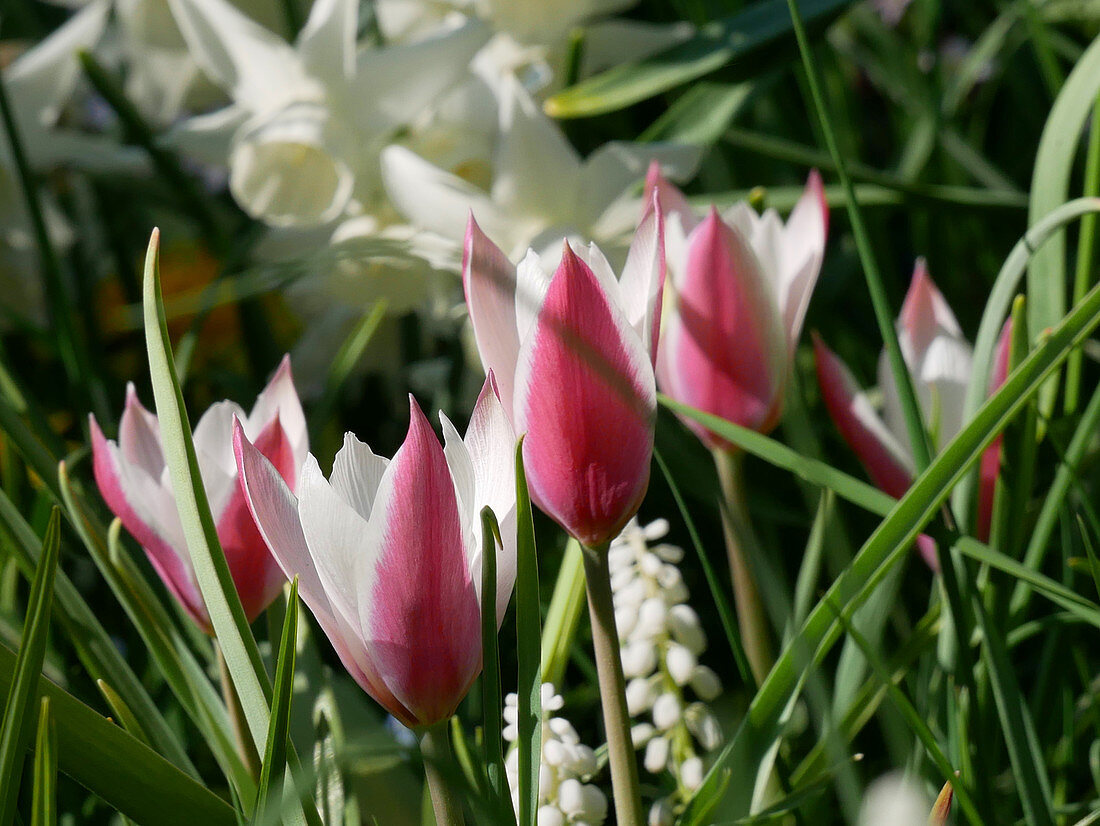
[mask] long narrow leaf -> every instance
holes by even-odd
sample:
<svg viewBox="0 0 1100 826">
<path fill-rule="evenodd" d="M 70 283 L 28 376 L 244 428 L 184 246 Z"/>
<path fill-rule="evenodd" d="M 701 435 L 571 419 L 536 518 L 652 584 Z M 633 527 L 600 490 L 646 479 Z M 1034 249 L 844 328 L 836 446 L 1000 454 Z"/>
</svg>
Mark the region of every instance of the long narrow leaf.
<svg viewBox="0 0 1100 826">
<path fill-rule="evenodd" d="M 518 683 L 518 771 L 519 801 L 518 822 L 520 826 L 535 826 L 539 790 L 538 785 L 542 746 L 541 739 L 542 712 L 541 699 L 541 629 L 537 559 L 532 510 L 523 461 L 521 437 L 515 452 L 517 504 L 517 571 L 516 580 Z"/>
<path fill-rule="evenodd" d="M 494 804 L 502 824 L 516 823 L 505 772 L 501 726 L 502 712 L 499 655 L 497 628 L 497 555 L 499 528 L 494 513 L 487 505 L 481 512 L 482 529 L 481 622 L 483 662 L 482 678 L 482 707 L 484 738 L 485 767 Z"/>
<path fill-rule="evenodd" d="M 37 724 L 39 702 L 36 690 L 44 659 L 53 599 L 53 586 L 60 550 L 60 511 L 55 507 L 52 512 L 42 545 L 42 550 L 28 601 L 22 639 L 0 726 L 0 826 L 7 826 L 14 816 L 26 752 Z"/>
<path fill-rule="evenodd" d="M 254 818 L 254 822 L 258 824 L 277 822 L 272 816 L 280 813 L 289 733 L 296 655 L 298 600 L 298 581 L 296 576 L 290 589 L 278 655 L 271 719 L 258 787 Z"/>
<path fill-rule="evenodd" d="M 48 697 L 41 697 L 38 725 L 35 747 L 34 780 L 32 807 L 32 826 L 57 826 L 57 781 L 57 742 L 55 724 L 50 712 L 50 701 Z"/>
</svg>

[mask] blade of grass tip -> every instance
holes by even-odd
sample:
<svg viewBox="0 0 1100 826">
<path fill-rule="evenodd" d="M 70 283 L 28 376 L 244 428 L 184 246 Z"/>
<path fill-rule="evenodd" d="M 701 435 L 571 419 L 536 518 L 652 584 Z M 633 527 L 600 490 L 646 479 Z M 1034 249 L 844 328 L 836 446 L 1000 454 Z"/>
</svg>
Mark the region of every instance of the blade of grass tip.
<svg viewBox="0 0 1100 826">
<path fill-rule="evenodd" d="M 261 825 L 282 822 L 282 796 L 293 693 L 296 653 L 298 598 L 298 580 L 296 576 L 291 585 L 278 656 L 271 715 L 258 789 L 253 822 Z"/>
<path fill-rule="evenodd" d="M 928 756 L 948 783 L 955 779 L 955 770 L 940 747 L 935 734 L 930 729 L 922 714 L 916 709 L 902 690 L 879 655 L 875 646 L 853 626 L 835 603 L 829 600 L 827 604 L 843 627 L 848 636 L 860 650 L 876 678 L 886 689 L 892 701 L 910 729 L 920 742 Z M 968 790 L 960 784 L 956 791 L 960 806 L 971 823 L 980 826 L 984 823 Z"/>
<path fill-rule="evenodd" d="M 384 299 L 379 299 L 374 305 L 369 313 L 361 318 L 341 345 L 329 368 L 321 396 L 316 406 L 314 415 L 310 417 L 316 428 L 326 427 L 336 407 L 340 392 L 354 368 L 377 332 L 388 310 L 388 302 Z M 317 441 L 320 433 L 310 435 Z"/>
<path fill-rule="evenodd" d="M 137 718 L 117 693 L 106 681 L 99 679 L 95 684 L 117 720 L 125 730 L 135 738 L 146 745 L 151 745 L 150 741 Z"/>
<path fill-rule="evenodd" d="M 143 298 L 146 342 L 156 409 L 162 435 L 166 463 L 170 471 L 176 502 L 198 584 L 216 636 L 224 651 L 228 668 L 241 701 L 256 748 L 263 749 L 267 742 L 271 684 L 232 579 L 217 533 L 201 478 L 184 400 L 175 372 L 160 286 L 159 259 L 159 231 L 154 229 L 148 249 L 143 280 Z"/>
<path fill-rule="evenodd" d="M 45 654 L 53 596 L 53 586 L 60 550 L 60 511 L 55 507 L 52 511 L 42 546 L 42 551 L 28 600 L 23 635 L 0 727 L 0 826 L 11 823 L 20 790 L 25 755 L 37 723 L 39 705 L 36 692 Z"/>
<path fill-rule="evenodd" d="M 34 777 L 31 826 L 56 826 L 57 820 L 57 741 L 55 725 L 50 713 L 50 701 L 48 697 L 41 697 L 35 750 Z"/>
<path fill-rule="evenodd" d="M 667 483 L 682 517 L 701 565 L 718 612 L 729 645 L 743 683 L 751 693 L 755 692 L 757 685 L 741 642 L 739 629 L 727 596 L 729 589 L 721 583 L 713 566 L 707 556 L 693 520 L 687 508 L 679 489 L 661 453 L 655 447 L 654 457 Z"/>
<path fill-rule="evenodd" d="M 541 619 L 536 546 L 532 511 L 522 454 L 523 440 L 521 436 L 515 450 L 517 517 L 517 552 L 516 609 L 518 676 L 518 733 L 517 746 L 518 750 L 519 826 L 535 826 L 539 791 L 538 786 L 542 749 L 541 736 L 542 716 L 541 693 Z"/>
<path fill-rule="evenodd" d="M 544 681 L 560 687 L 586 602 L 582 549 L 578 541 L 570 537 L 567 543 L 543 626 L 541 668 Z"/>
<path fill-rule="evenodd" d="M 0 118 L 3 122 L 9 149 L 23 194 L 23 198 L 37 247 L 53 337 L 57 344 L 58 353 L 70 386 L 78 388 L 97 414 L 104 417 L 109 409 L 101 388 L 89 380 L 95 374 L 88 368 L 86 354 L 79 341 L 73 315 L 70 310 L 61 263 L 50 236 L 34 175 L 27 157 L 24 144 L 6 88 L 6 79 L 0 70 Z"/>
<path fill-rule="evenodd" d="M 500 824 L 515 823 L 505 770 L 501 730 L 502 708 L 498 643 L 497 606 L 497 569 L 496 558 L 499 545 L 499 528 L 495 515 L 489 506 L 484 506 L 480 515 L 482 525 L 481 620 L 483 663 L 482 678 L 482 705 L 485 763 L 491 794 Z"/>
<path fill-rule="evenodd" d="M 1095 256 L 1097 218 L 1094 213 L 1082 217 L 1078 241 L 1076 269 L 1073 287 L 1073 303 L 1078 302 L 1090 286 Z M 1093 108 L 1086 163 L 1082 195 L 1094 197 L 1100 194 L 1100 96 L 1098 96 Z M 1072 354 L 1067 364 L 1064 412 L 1068 415 L 1075 414 L 1079 399 L 1084 355 L 1081 350 Z"/>
</svg>

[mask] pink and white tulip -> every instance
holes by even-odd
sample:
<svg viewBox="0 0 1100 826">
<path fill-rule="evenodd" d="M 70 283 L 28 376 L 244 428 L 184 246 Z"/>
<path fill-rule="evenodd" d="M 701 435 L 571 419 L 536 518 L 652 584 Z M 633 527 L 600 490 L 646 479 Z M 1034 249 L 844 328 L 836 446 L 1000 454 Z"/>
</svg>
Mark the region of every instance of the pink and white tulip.
<svg viewBox="0 0 1100 826">
<path fill-rule="evenodd" d="M 654 203 L 644 216 L 631 245 L 620 280 L 595 244 L 575 250 L 566 241 L 558 269 L 550 277 L 533 251 L 517 267 L 484 235 L 471 215 L 465 241 L 462 280 L 482 364 L 496 375 L 504 408 L 517 433 L 526 433 L 523 453 L 532 500 L 579 541 L 593 548 L 611 540 L 637 511 L 648 487 L 656 414 L 656 385 L 653 371 L 665 268 L 660 208 Z"/>
<path fill-rule="evenodd" d="M 792 360 L 811 295 L 822 265 L 829 215 L 819 174 L 811 172 L 803 194 L 785 225 L 773 209 L 759 215 L 742 201 L 721 215 L 713 206 L 705 218 L 698 220 L 683 195 L 652 166 L 647 181 L 647 194 L 655 192 L 666 215 L 666 245 L 671 286 L 656 374 L 659 387 L 673 399 L 761 433 L 770 432 L 780 418 Z M 730 448 L 729 443 L 693 420 L 684 420 L 710 448 Z"/>
<path fill-rule="evenodd" d="M 441 446 L 425 416 L 411 397 L 409 434 L 390 462 L 348 433 L 327 481 L 312 454 L 306 459 L 296 497 L 274 465 L 249 441 L 245 428 L 237 425 L 234 435 L 236 459 L 247 503 L 271 552 L 288 577 L 298 576 L 300 593 L 354 680 L 392 715 L 409 727 L 432 725 L 451 716 L 481 669 L 481 508 L 490 505 L 499 520 L 504 549 L 499 553 L 496 609 L 498 625 L 509 600 L 515 576 L 516 534 L 514 436 L 489 376 L 483 388 L 464 440 L 441 412 L 445 446 Z"/>
<path fill-rule="evenodd" d="M 942 449 L 964 426 L 964 398 L 973 373 L 973 352 L 949 306 L 929 276 L 923 260 L 918 260 L 898 321 L 899 344 L 906 364 L 912 376 L 921 410 L 936 451 Z M 912 481 L 914 469 L 913 455 L 894 379 L 884 351 L 879 361 L 879 385 L 884 403 L 880 416 L 843 361 L 815 336 L 814 345 L 818 378 L 826 408 L 845 440 L 854 450 L 877 486 L 894 497 L 902 497 Z M 991 520 L 993 495 L 1000 464 L 1000 437 L 982 454 L 977 533 L 979 539 L 987 539 Z M 999 338 L 988 392 L 996 391 L 1007 375 L 1011 325 L 1007 322 Z M 922 552 L 932 561 L 933 548 L 927 540 L 921 543 Z"/>
<path fill-rule="evenodd" d="M 280 592 L 286 579 L 268 551 L 248 511 L 239 482 L 232 446 L 234 419 L 239 419 L 261 452 L 273 462 L 285 484 L 293 489 L 308 451 L 306 423 L 292 377 L 289 356 L 285 358 L 247 416 L 235 402 L 223 401 L 212 405 L 199 420 L 193 435 L 201 477 L 232 577 L 249 621 L 254 620 Z M 94 476 L 105 502 L 145 550 L 149 560 L 170 591 L 199 626 L 211 634 L 211 623 L 194 573 L 173 494 L 169 470 L 165 462 L 157 418 L 141 405 L 133 385 L 129 384 L 117 442 L 107 440 L 94 416 L 90 416 Z"/>
</svg>

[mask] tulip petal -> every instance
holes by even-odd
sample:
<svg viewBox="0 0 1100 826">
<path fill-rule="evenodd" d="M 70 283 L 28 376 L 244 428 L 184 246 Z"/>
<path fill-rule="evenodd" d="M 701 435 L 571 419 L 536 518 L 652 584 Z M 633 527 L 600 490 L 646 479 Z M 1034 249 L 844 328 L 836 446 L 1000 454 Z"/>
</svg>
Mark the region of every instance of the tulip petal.
<svg viewBox="0 0 1100 826">
<path fill-rule="evenodd" d="M 646 203 L 650 202 L 656 194 L 662 213 L 666 220 L 674 216 L 678 216 L 681 228 L 685 234 L 689 234 L 694 229 L 698 222 L 687 200 L 679 189 L 665 178 L 658 163 L 654 161 L 650 165 L 647 172 L 644 196 Z"/>
<path fill-rule="evenodd" d="M 390 461 L 385 458 L 374 454 L 368 446 L 357 439 L 351 432 L 345 434 L 343 446 L 336 456 L 330 481 L 333 490 L 366 521 L 370 519 L 377 491 L 382 477 Z"/>
<path fill-rule="evenodd" d="M 210 406 L 204 413 L 195 428 L 193 438 L 202 481 L 213 516 L 218 521 L 237 486 L 237 471 L 232 450 L 233 422 L 238 419 L 243 421 L 245 417 L 244 411 L 235 402 L 221 401 Z M 249 432 L 250 438 L 255 438 L 257 434 Z"/>
<path fill-rule="evenodd" d="M 245 427 L 246 435 L 257 434 L 277 416 L 281 423 L 291 446 L 295 469 L 300 468 L 309 452 L 308 431 L 299 396 L 295 388 L 289 355 L 284 355 L 277 370 L 257 399 L 246 421 L 242 416 Z M 292 488 L 294 483 L 287 478 Z"/>
<path fill-rule="evenodd" d="M 824 253 L 828 224 L 828 210 L 821 177 L 817 170 L 811 170 L 803 193 L 791 214 L 783 231 L 778 289 L 778 301 L 792 354 L 800 335 L 811 295 L 819 275 Z"/>
<path fill-rule="evenodd" d="M 875 412 L 867 396 L 858 386 L 847 366 L 815 335 L 814 349 L 818 380 L 825 405 L 838 430 L 857 455 L 877 486 L 894 497 L 901 497 L 910 485 L 912 464 L 908 454 Z"/>
<path fill-rule="evenodd" d="M 594 273 L 566 245 L 561 264 L 551 282 L 534 331 L 522 345 L 516 375 L 516 431 L 528 431 L 524 451 L 532 495 L 538 505 L 586 545 L 599 545 L 613 537 L 635 512 L 647 489 L 656 409 L 656 396 L 650 357 L 618 308 L 610 302 Z"/>
<path fill-rule="evenodd" d="M 385 684 L 423 726 L 449 718 L 481 667 L 480 610 L 467 562 L 454 486 L 442 447 L 415 401 L 410 400 L 410 427 L 405 441 L 394 457 L 381 482 L 371 523 L 372 555 L 359 557 L 360 616 L 364 633 Z"/>
<path fill-rule="evenodd" d="M 358 617 L 351 624 L 333 607 L 309 548 L 298 511 L 299 503 L 277 470 L 248 440 L 241 426 L 237 424 L 234 430 L 234 448 L 239 470 L 242 490 L 259 532 L 278 563 L 289 579 L 297 575 L 299 582 L 299 594 L 311 611 L 334 647 L 341 661 L 352 676 L 372 697 L 405 723 L 412 725 L 415 719 L 392 695 L 382 682 L 363 644 Z"/>
<path fill-rule="evenodd" d="M 983 542 L 989 539 L 991 527 L 995 492 L 1001 464 L 1001 449 L 1003 441 L 1003 433 L 999 433 L 982 454 L 980 465 L 980 478 L 977 521 L 977 538 Z M 1008 318 L 1002 328 L 995 352 L 993 366 L 990 376 L 988 392 L 990 396 L 1002 385 L 1007 377 L 1010 359 L 1012 332 L 1012 319 Z"/>
<path fill-rule="evenodd" d="M 678 327 L 675 333 L 674 368 L 680 375 L 681 401 L 751 429 L 766 431 L 775 425 L 786 382 L 787 351 L 775 304 L 754 252 L 743 235 L 725 224 L 714 211 L 692 232 L 684 281 L 678 299 Z"/>
<path fill-rule="evenodd" d="M 217 532 L 235 585 L 249 622 L 254 621 L 281 591 L 286 579 L 281 569 L 274 563 L 270 552 L 254 521 L 242 488 L 237 479 L 237 469 L 234 461 L 233 487 L 217 522 Z M 293 485 L 295 472 L 291 446 L 278 416 L 259 434 L 254 447 L 266 457 L 289 485 Z"/>
<path fill-rule="evenodd" d="M 651 363 L 655 364 L 658 346 L 665 272 L 664 228 L 660 203 L 655 192 L 647 206 L 632 241 L 619 285 L 624 314 L 642 342 L 644 350 L 651 354 Z"/>
<path fill-rule="evenodd" d="M 144 549 L 151 563 L 164 583 L 199 626 L 209 631 L 210 622 L 188 559 L 180 555 L 186 547 L 186 542 L 173 499 L 168 491 L 161 486 L 159 478 L 151 476 L 146 467 L 128 460 L 116 444 L 106 440 L 94 416 L 89 416 L 93 455 L 93 470 L 97 485 L 107 505 Z M 132 417 L 140 422 L 140 415 Z"/>
<path fill-rule="evenodd" d="M 141 403 L 132 382 L 127 384 L 127 391 L 125 407 L 120 421 L 119 436 L 119 447 L 125 460 L 140 467 L 153 479 L 160 481 L 166 468 L 159 432 L 159 423 L 155 415 L 149 412 Z"/>
<path fill-rule="evenodd" d="M 580 224 L 593 223 L 615 202 L 626 197 L 636 206 L 636 183 L 650 178 L 649 171 L 655 166 L 669 171 L 677 179 L 686 180 L 694 173 L 702 156 L 702 149 L 695 144 L 658 142 L 634 143 L 613 140 L 596 149 L 583 163 L 581 176 L 585 183 L 581 191 L 579 208 Z M 646 191 L 646 204 L 652 202 L 652 194 Z"/>
</svg>

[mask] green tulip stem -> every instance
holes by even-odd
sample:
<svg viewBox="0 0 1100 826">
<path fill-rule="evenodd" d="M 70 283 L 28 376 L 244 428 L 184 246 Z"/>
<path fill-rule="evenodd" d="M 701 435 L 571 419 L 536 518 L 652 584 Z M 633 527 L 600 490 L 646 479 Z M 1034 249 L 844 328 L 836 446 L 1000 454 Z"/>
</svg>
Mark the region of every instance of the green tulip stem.
<svg viewBox="0 0 1100 826">
<path fill-rule="evenodd" d="M 446 777 L 447 769 L 456 765 L 449 737 L 449 720 L 445 720 L 420 730 L 420 747 L 424 763 L 425 777 L 429 790 L 437 826 L 462 826 L 464 822 L 461 802 Z"/>
</svg>

